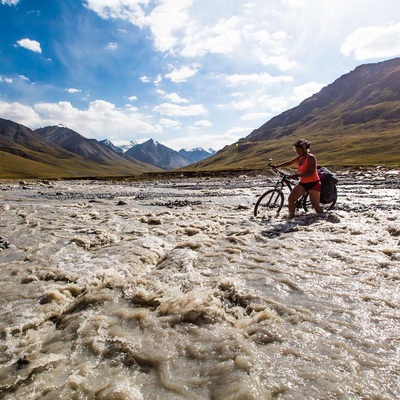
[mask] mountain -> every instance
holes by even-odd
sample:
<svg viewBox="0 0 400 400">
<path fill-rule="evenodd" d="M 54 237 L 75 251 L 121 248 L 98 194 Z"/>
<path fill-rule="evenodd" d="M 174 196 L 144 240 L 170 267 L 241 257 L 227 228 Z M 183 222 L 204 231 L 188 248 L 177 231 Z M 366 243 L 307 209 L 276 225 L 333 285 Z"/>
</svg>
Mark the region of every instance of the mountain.
<svg viewBox="0 0 400 400">
<path fill-rule="evenodd" d="M 0 119 L 0 178 L 42 178 L 104 176 L 136 175 L 141 173 L 160 170 L 153 166 L 144 164 L 135 160 L 134 162 L 121 157 L 117 158 L 110 155 L 109 159 L 104 155 L 103 159 L 99 160 L 88 147 L 79 154 L 72 151 L 74 147 L 72 139 L 68 150 L 53 141 L 57 137 L 61 142 L 68 143 L 67 128 L 59 126 L 48 130 L 50 140 L 43 132 L 34 131 L 29 128 L 9 120 Z M 74 133 L 70 135 L 76 138 L 78 134 Z M 80 142 L 77 138 L 76 143 Z"/>
<path fill-rule="evenodd" d="M 125 157 L 130 155 L 132 157 L 154 165 L 164 169 L 175 169 L 175 165 L 178 168 L 200 161 L 211 156 L 217 152 L 211 148 L 207 150 L 202 148 L 186 149 L 182 149 L 177 152 L 151 139 L 149 141 L 140 143 L 135 141 L 131 141 L 129 146 L 115 146 L 112 142 L 106 139 L 100 142 L 101 143 L 120 154 L 123 153 Z M 130 150 L 138 145 L 139 147 L 134 150 Z M 156 154 L 159 152 L 163 154 Z"/>
<path fill-rule="evenodd" d="M 125 162 L 125 160 L 113 151 L 96 140 L 94 139 L 88 139 L 76 132 L 63 126 L 50 126 L 47 127 L 36 129 L 35 132 L 68 151 L 98 163 L 111 163 L 119 161 Z"/>
<path fill-rule="evenodd" d="M 129 150 L 131 148 L 139 144 L 139 142 L 132 140 L 131 140 L 129 144 L 117 145 L 116 145 L 109 140 L 107 139 L 105 139 L 101 141 L 100 142 L 118 153 L 122 154 Z M 144 139 L 143 143 L 145 141 Z"/>
<path fill-rule="evenodd" d="M 105 146 L 109 148 L 115 152 L 121 154 L 123 154 L 124 150 L 120 147 L 114 145 L 110 140 L 106 139 L 100 141 L 98 142 Z"/>
<path fill-rule="evenodd" d="M 294 156 L 293 144 L 297 139 L 306 138 L 312 142 L 312 150 L 321 164 L 332 165 L 357 165 L 400 164 L 400 58 L 377 63 L 361 65 L 351 72 L 344 75 L 295 107 L 273 118 L 236 143 L 226 147 L 213 156 L 196 164 L 192 169 L 266 168 L 269 158 L 284 161 Z"/>
<path fill-rule="evenodd" d="M 125 155 L 141 161 L 146 163 L 154 165 L 165 170 L 171 170 L 180 168 L 188 165 L 188 161 L 183 157 L 176 151 L 165 146 L 151 139 L 143 143 L 134 146 L 124 153 Z"/>
<path fill-rule="evenodd" d="M 189 149 L 191 150 L 183 149 L 179 150 L 178 153 L 182 157 L 187 160 L 187 164 L 192 164 L 207 158 L 215 154 L 216 152 L 215 150 L 211 149 L 206 150 L 202 148 L 198 147 L 200 148 Z"/>
<path fill-rule="evenodd" d="M 70 152 L 81 156 L 93 162 L 105 165 L 109 165 L 119 169 L 121 174 L 131 173 L 136 170 L 142 172 L 159 171 L 159 169 L 153 166 L 134 159 L 129 157 L 124 157 L 120 154 L 112 150 L 107 146 L 94 139 L 88 139 L 76 132 L 68 128 L 61 126 L 53 126 L 38 129 L 35 131 L 59 146 Z"/>
</svg>

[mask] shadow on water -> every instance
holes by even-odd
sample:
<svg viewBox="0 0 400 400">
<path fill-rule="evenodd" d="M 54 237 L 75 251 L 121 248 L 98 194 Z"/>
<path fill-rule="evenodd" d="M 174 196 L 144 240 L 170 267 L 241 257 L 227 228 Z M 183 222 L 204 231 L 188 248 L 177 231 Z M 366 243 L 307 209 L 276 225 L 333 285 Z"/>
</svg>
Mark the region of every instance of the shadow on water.
<svg viewBox="0 0 400 400">
<path fill-rule="evenodd" d="M 283 234 L 287 234 L 293 232 L 298 231 L 300 227 L 305 226 L 309 226 L 314 224 L 327 222 L 336 223 L 340 221 L 340 218 L 336 214 L 332 213 L 323 213 L 321 214 L 308 214 L 299 216 L 292 219 L 288 219 L 282 218 L 282 222 L 276 222 L 281 218 L 276 218 L 273 220 L 264 219 L 260 222 L 268 227 L 268 229 L 262 231 L 261 235 L 268 238 L 275 238 Z"/>
</svg>

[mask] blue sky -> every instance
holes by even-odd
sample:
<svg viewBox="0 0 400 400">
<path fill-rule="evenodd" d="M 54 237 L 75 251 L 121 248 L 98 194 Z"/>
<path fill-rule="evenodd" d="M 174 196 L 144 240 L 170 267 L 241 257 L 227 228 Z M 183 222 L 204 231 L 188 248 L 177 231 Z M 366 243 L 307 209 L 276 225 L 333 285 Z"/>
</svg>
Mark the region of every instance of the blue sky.
<svg viewBox="0 0 400 400">
<path fill-rule="evenodd" d="M 0 117 L 20 123 L 31 128 L 62 124 L 89 138 L 101 139 L 108 138 L 117 145 L 152 138 L 174 149 L 201 147 L 219 149 L 244 137 L 276 115 L 291 108 L 359 65 L 382 61 L 400 56 L 400 17 L 398 0 L 128 0 L 0 0 Z"/>
</svg>

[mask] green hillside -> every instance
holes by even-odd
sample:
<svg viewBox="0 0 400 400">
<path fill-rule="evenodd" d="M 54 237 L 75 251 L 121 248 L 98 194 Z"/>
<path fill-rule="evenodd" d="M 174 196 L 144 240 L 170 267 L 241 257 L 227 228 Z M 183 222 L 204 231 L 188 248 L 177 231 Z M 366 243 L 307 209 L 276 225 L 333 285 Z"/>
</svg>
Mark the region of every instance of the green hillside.
<svg viewBox="0 0 400 400">
<path fill-rule="evenodd" d="M 327 135 L 310 135 L 306 136 L 312 143 L 312 151 L 317 157 L 319 164 L 329 166 L 362 166 L 387 165 L 400 166 L 400 131 L 381 133 L 344 135 L 339 133 Z M 212 171 L 228 169 L 257 169 L 266 167 L 270 158 L 280 162 L 290 159 L 296 155 L 293 146 L 294 141 L 303 136 L 299 135 L 294 138 L 290 137 L 253 142 L 244 140 L 240 140 L 237 144 L 227 146 L 213 157 L 186 168 L 186 170 L 208 170 Z"/>
<path fill-rule="evenodd" d="M 46 163 L 37 161 L 12 154 L 0 150 L 0 179 L 15 179 L 64 178 L 107 176 L 136 175 L 150 171 L 147 166 L 142 169 L 136 168 L 129 169 L 126 167 L 121 168 L 117 165 L 100 165 L 75 158 L 71 159 L 55 159 L 47 155 Z"/>
<path fill-rule="evenodd" d="M 127 176 L 138 175 L 144 172 L 158 172 L 159 168 L 136 160 L 123 158 L 113 151 L 95 141 L 82 138 L 86 153 L 75 153 L 56 144 L 39 134 L 24 126 L 8 120 L 0 119 L 0 178 L 7 179 L 52 178 L 59 178 Z M 76 144 L 81 145 L 81 135 L 74 133 L 73 137 L 77 137 Z"/>
<path fill-rule="evenodd" d="M 312 142 L 312 151 L 317 157 L 319 164 L 342 166 L 400 165 L 400 58 L 384 62 L 360 66 L 350 73 L 343 76 L 294 108 L 275 117 L 236 143 L 226 147 L 214 156 L 190 167 L 194 170 L 211 170 L 243 168 L 255 169 L 266 167 L 269 157 L 281 162 L 295 156 L 293 143 L 302 137 Z"/>
</svg>

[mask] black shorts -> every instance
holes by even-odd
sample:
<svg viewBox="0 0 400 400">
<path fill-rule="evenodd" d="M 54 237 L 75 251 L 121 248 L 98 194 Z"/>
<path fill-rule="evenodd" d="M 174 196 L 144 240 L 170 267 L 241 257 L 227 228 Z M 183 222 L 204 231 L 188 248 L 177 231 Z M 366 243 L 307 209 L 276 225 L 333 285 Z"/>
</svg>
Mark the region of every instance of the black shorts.
<svg viewBox="0 0 400 400">
<path fill-rule="evenodd" d="M 321 184 L 320 180 L 316 181 L 310 182 L 305 183 L 299 182 L 299 186 L 300 184 L 307 192 L 310 190 L 320 191 L 321 189 Z"/>
</svg>

